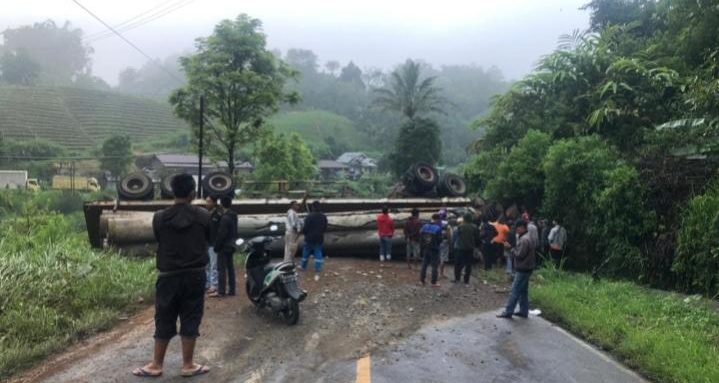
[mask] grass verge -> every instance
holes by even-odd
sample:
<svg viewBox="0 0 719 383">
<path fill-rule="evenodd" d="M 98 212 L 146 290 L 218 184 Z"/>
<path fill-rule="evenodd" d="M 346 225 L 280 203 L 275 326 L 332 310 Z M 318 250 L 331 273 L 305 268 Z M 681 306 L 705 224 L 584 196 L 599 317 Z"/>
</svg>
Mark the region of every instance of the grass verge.
<svg viewBox="0 0 719 383">
<path fill-rule="evenodd" d="M 710 302 L 697 296 L 688 297 L 644 288 L 628 282 L 603 281 L 595 282 L 588 276 L 568 273 L 546 268 L 537 272 L 530 294 L 533 303 L 543 311 L 543 315 L 616 355 L 628 365 L 657 382 L 707 383 L 719 381 L 719 313 Z"/>
<path fill-rule="evenodd" d="M 62 349 L 74 341 L 109 327 L 140 298 L 151 299 L 154 277 L 154 262 L 150 259 L 134 259 L 122 257 L 114 253 L 93 251 L 89 246 L 84 232 L 80 231 L 71 216 L 44 212 L 35 215 L 7 218 L 0 226 L 0 331 L 0 381 L 4 379 L 52 353 Z"/>
</svg>

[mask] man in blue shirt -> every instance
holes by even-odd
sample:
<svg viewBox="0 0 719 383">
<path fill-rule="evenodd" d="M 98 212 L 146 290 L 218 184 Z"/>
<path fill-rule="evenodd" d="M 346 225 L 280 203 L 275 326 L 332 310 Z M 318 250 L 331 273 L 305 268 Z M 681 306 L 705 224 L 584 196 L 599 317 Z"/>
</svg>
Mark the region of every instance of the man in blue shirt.
<svg viewBox="0 0 719 383">
<path fill-rule="evenodd" d="M 438 276 L 439 254 L 443 232 L 441 220 L 439 213 L 432 216 L 432 222 L 425 224 L 420 231 L 420 238 L 422 257 L 422 266 L 420 276 L 420 281 L 422 285 L 425 285 L 426 274 L 428 265 L 432 265 L 432 274 L 431 279 L 432 287 L 441 287 L 437 282 Z"/>
</svg>

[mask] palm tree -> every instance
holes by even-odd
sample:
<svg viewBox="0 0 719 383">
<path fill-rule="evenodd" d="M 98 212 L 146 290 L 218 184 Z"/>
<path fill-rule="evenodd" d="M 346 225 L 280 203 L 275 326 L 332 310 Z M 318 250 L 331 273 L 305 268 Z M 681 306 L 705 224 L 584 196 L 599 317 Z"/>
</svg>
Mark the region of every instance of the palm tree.
<svg viewBox="0 0 719 383">
<path fill-rule="evenodd" d="M 374 90 L 376 97 L 373 104 L 385 110 L 399 112 L 411 121 L 416 117 L 433 112 L 443 113 L 443 107 L 446 102 L 445 98 L 441 95 L 441 89 L 435 85 L 436 77 L 432 76 L 422 79 L 420 63 L 408 59 L 404 64 L 393 72 L 386 87 Z"/>
</svg>

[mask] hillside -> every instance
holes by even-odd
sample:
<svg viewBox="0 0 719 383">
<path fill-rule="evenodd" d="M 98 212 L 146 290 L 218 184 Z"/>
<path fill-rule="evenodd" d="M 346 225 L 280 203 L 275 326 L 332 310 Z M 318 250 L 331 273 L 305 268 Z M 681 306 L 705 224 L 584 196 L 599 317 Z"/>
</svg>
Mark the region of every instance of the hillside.
<svg viewBox="0 0 719 383">
<path fill-rule="evenodd" d="M 104 139 L 115 133 L 126 133 L 137 142 L 187 129 L 186 124 L 174 116 L 169 105 L 146 99 L 116 93 L 74 88 L 42 87 L 0 87 L 0 134 L 7 139 L 45 139 L 72 149 L 81 150 L 99 147 Z"/>
<path fill-rule="evenodd" d="M 315 154 L 321 153 L 328 155 L 327 151 L 331 149 L 328 144 L 328 138 L 334 139 L 336 148 L 342 150 L 362 150 L 367 148 L 367 140 L 357 129 L 353 122 L 345 117 L 334 113 L 318 110 L 311 111 L 295 111 L 278 114 L 271 119 L 270 123 L 278 133 L 298 133 L 312 149 Z"/>
</svg>

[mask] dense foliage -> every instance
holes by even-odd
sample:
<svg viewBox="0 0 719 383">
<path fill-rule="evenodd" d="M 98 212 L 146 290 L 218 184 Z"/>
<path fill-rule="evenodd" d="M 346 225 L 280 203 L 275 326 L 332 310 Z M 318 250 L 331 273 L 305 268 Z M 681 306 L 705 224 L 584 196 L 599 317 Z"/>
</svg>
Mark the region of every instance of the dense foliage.
<svg viewBox="0 0 719 383">
<path fill-rule="evenodd" d="M 440 128 L 434 120 L 422 118 L 416 118 L 405 121 L 401 128 L 395 144 L 395 148 L 389 157 L 389 162 L 391 165 L 391 169 L 397 177 L 402 174 L 414 164 L 420 162 L 432 164 L 436 164 L 440 157 L 442 148 L 439 136 Z"/>
<path fill-rule="evenodd" d="M 713 294 L 712 282 L 698 282 L 683 258 L 674 259 L 671 242 L 680 223 L 674 210 L 687 200 L 664 202 L 660 198 L 685 197 L 700 190 L 704 182 L 693 180 L 694 190 L 687 194 L 685 185 L 671 180 L 681 178 L 686 167 L 657 165 L 679 162 L 673 159 L 700 154 L 694 166 L 710 169 L 694 177 L 715 173 L 711 168 L 719 140 L 719 84 L 716 80 L 719 55 L 719 8 L 711 1 L 594 0 L 585 6 L 592 12 L 591 29 L 563 36 L 557 50 L 541 59 L 535 71 L 513 85 L 508 92 L 494 99 L 491 111 L 473 124 L 485 134 L 472 148 L 477 152 L 464 166 L 470 185 L 491 198 L 502 202 L 523 204 L 547 217 L 562 220 L 570 233 L 570 265 L 613 275 L 626 276 L 664 287 L 673 287 Z M 702 266 L 715 271 L 719 258 L 704 257 L 711 264 Z M 697 224 L 698 220 L 684 219 L 685 224 Z M 549 141 L 538 140 L 540 131 Z M 683 233 L 702 229 L 683 228 Z M 530 165 L 542 163 L 541 170 Z"/>
<path fill-rule="evenodd" d="M 683 216 L 678 238 L 677 255 L 672 269 L 678 276 L 678 282 L 684 290 L 694 292 L 706 292 L 715 297 L 719 297 L 719 185 L 715 185 L 703 195 L 698 196 L 692 199 L 687 206 Z"/>
<path fill-rule="evenodd" d="M 253 178 L 258 181 L 266 182 L 279 180 L 296 181 L 301 181 L 313 179 L 316 173 L 315 162 L 313 155 L 300 136 L 296 134 L 289 135 L 269 133 L 260 140 L 255 149 L 255 157 L 257 161 L 256 168 L 253 174 Z"/>
</svg>

